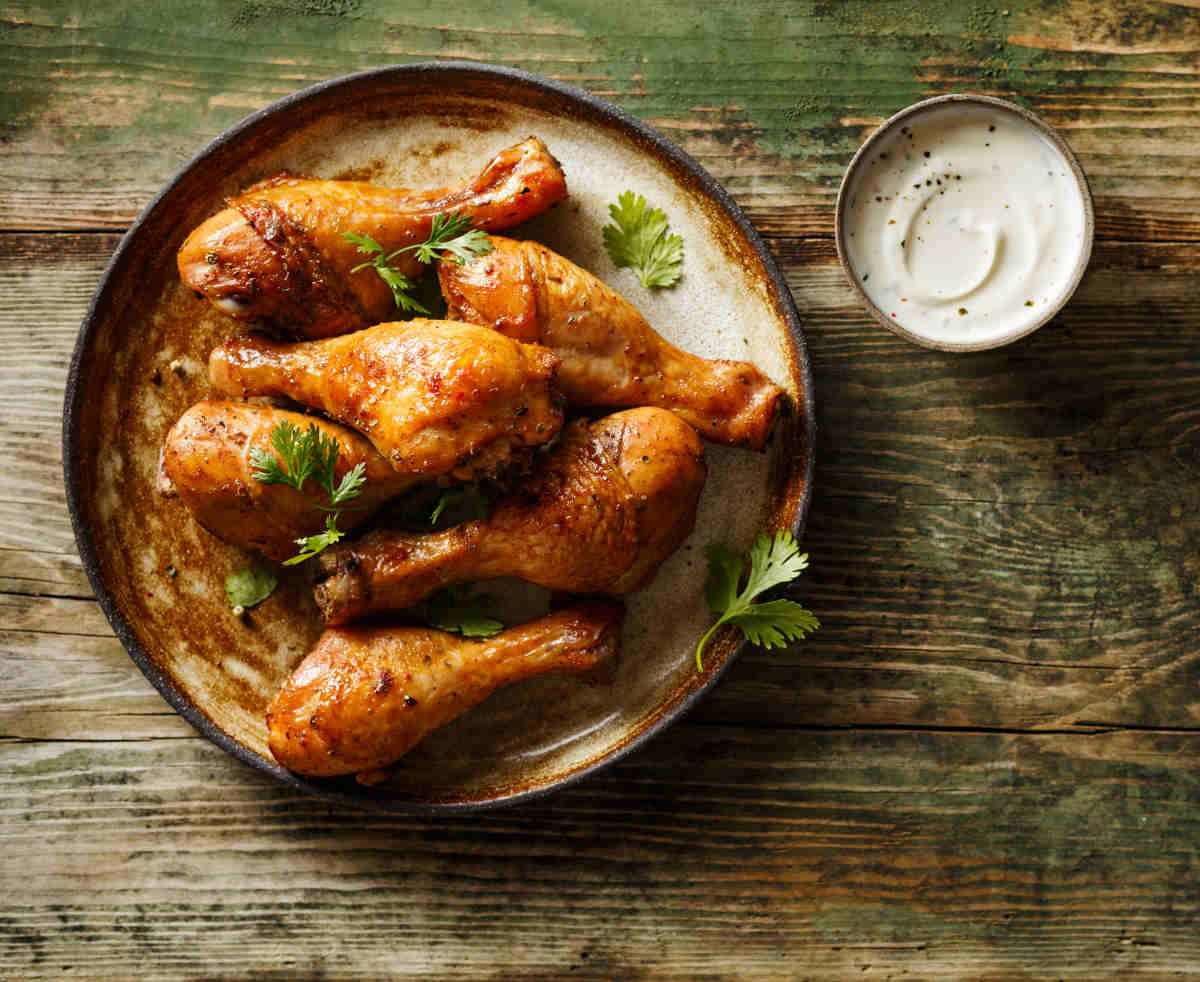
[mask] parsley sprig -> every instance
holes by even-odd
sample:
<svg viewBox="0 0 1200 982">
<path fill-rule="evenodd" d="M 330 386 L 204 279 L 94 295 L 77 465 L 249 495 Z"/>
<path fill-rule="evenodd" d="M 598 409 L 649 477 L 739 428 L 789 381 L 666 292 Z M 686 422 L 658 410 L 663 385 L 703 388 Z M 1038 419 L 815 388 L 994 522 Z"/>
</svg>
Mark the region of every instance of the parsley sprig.
<svg viewBox="0 0 1200 982">
<path fill-rule="evenodd" d="M 337 543 L 344 537 L 344 533 L 338 529 L 337 524 L 338 512 L 326 515 L 326 525 L 323 531 L 307 537 L 294 540 L 301 550 L 297 555 L 283 561 L 283 565 L 296 565 L 314 557 L 326 548 Z"/>
<path fill-rule="evenodd" d="M 288 420 L 281 420 L 271 429 L 271 443 L 278 456 L 256 447 L 251 453 L 252 476 L 263 484 L 284 484 L 303 494 L 305 483 L 311 480 L 324 492 L 330 504 L 315 506 L 327 512 L 324 530 L 311 536 L 294 540 L 301 550 L 299 554 L 284 561 L 284 565 L 294 565 L 305 561 L 341 539 L 344 534 L 337 528 L 337 520 L 346 503 L 359 496 L 365 481 L 365 463 L 359 462 L 338 481 L 336 472 L 340 449 L 338 441 L 324 433 L 314 421 L 305 431 Z"/>
<path fill-rule="evenodd" d="M 277 578 L 268 570 L 255 566 L 251 566 L 227 576 L 224 584 L 227 599 L 235 615 L 239 616 L 249 609 L 264 601 L 277 587 Z"/>
<path fill-rule="evenodd" d="M 428 624 L 438 629 L 459 634 L 465 637 L 491 637 L 503 629 L 504 623 L 494 617 L 495 597 L 485 593 L 474 593 L 469 585 L 456 585 L 442 590 L 430 597 L 426 604 Z"/>
<path fill-rule="evenodd" d="M 452 258 L 459 266 L 475 256 L 484 255 L 492 250 L 492 243 L 486 232 L 471 228 L 474 219 L 466 214 L 441 212 L 433 217 L 428 238 L 423 242 L 409 245 L 388 253 L 381 244 L 370 236 L 347 232 L 343 233 L 343 238 L 356 244 L 358 253 L 372 257 L 352 269 L 352 274 L 371 266 L 390 288 L 397 308 L 406 311 L 431 316 L 431 311 L 411 294 L 419 284 L 390 265 L 396 257 L 411 251 L 421 263 L 430 264 L 442 257 Z"/>
<path fill-rule="evenodd" d="M 745 586 L 739 592 L 738 587 L 745 565 L 745 559 L 740 553 L 715 543 L 707 551 L 710 572 L 705 588 L 706 598 L 711 609 L 720 616 L 701 640 L 696 650 L 697 667 L 702 670 L 702 652 L 716 630 L 724 624 L 736 625 L 749 642 L 767 648 L 782 647 L 787 641 L 801 639 L 819 627 L 818 619 L 799 603 L 785 599 L 754 603 L 757 597 L 771 588 L 794 581 L 808 565 L 808 553 L 801 554 L 792 532 L 784 530 L 774 534 L 760 533 L 749 551 L 750 567 Z"/>
<path fill-rule="evenodd" d="M 486 519 L 491 505 L 491 499 L 478 484 L 468 483 L 449 488 L 442 492 L 429 515 L 429 524 L 435 527 L 444 513 L 448 510 L 450 515 L 461 521 Z"/>
<path fill-rule="evenodd" d="M 683 260 L 683 239 L 678 235 L 668 234 L 669 223 L 666 215 L 661 209 L 649 207 L 644 197 L 628 190 L 619 195 L 617 205 L 609 204 L 609 212 L 615 223 L 603 227 L 602 232 L 608 254 L 616 266 L 633 269 L 646 288 L 673 286 L 680 279 Z"/>
</svg>

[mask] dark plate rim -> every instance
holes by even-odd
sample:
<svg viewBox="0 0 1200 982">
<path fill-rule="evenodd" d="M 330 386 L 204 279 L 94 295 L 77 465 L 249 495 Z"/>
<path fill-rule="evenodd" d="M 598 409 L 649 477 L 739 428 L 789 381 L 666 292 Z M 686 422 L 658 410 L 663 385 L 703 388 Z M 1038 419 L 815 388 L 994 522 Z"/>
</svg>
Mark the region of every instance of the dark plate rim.
<svg viewBox="0 0 1200 982">
<path fill-rule="evenodd" d="M 758 257 L 772 287 L 772 299 L 788 325 L 795 370 L 801 384 L 799 407 L 804 445 L 804 483 L 789 529 L 799 538 L 803 531 L 812 494 L 816 431 L 810 360 L 797 308 L 780 269 L 756 229 L 721 185 L 692 157 L 633 115 L 579 88 L 510 67 L 460 60 L 407 63 L 355 72 L 309 86 L 273 102 L 219 135 L 180 169 L 152 199 L 124 235 L 93 293 L 73 351 L 65 388 L 63 422 L 63 469 L 70 519 L 83 566 L 103 612 L 131 658 L 167 702 L 202 735 L 235 758 L 296 789 L 357 808 L 431 815 L 464 813 L 529 802 L 572 785 L 622 759 L 684 715 L 718 681 L 749 644 L 743 640 L 703 682 L 635 734 L 603 755 L 549 783 L 477 801 L 424 801 L 380 795 L 368 788 L 353 789 L 306 779 L 257 754 L 230 736 L 192 703 L 161 670 L 141 644 L 102 577 L 92 531 L 87 522 L 77 455 L 76 420 L 83 410 L 81 369 L 98 317 L 107 302 L 117 272 L 141 227 L 193 168 L 275 114 L 311 100 L 331 90 L 368 85 L 376 81 L 444 75 L 475 75 L 508 81 L 579 104 L 647 144 L 688 173 L 737 226 Z"/>
</svg>

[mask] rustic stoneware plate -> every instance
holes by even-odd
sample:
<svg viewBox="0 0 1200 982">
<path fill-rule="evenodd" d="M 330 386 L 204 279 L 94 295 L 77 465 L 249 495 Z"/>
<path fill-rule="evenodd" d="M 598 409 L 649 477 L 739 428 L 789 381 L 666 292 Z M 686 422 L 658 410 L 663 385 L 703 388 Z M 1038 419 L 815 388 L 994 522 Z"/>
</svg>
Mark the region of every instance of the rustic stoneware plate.
<svg viewBox="0 0 1200 982">
<path fill-rule="evenodd" d="M 711 619 L 703 599 L 704 547 L 715 540 L 745 549 L 760 528 L 802 528 L 809 498 L 814 443 L 813 404 L 806 348 L 789 291 L 763 243 L 732 200 L 692 159 L 634 118 L 581 91 L 514 70 L 464 63 L 431 63 L 369 71 L 318 85 L 281 100 L 216 139 L 153 200 L 124 239 L 100 284 L 80 333 L 68 381 L 64 428 L 65 483 L 81 556 L 101 604 L 131 656 L 168 701 L 203 734 L 236 757 L 298 788 L 363 805 L 448 811 L 521 800 L 569 783 L 626 753 L 683 713 L 724 671 L 740 647 L 732 635 L 717 638 L 698 673 L 692 651 Z M 613 678 L 582 685 L 578 679 L 548 678 L 511 687 L 424 741 L 406 758 L 389 784 L 367 789 L 347 780 L 313 782 L 278 767 L 266 748 L 265 708 L 279 684 L 320 634 L 306 570 L 282 571 L 279 590 L 243 618 L 232 615 L 222 581 L 250 558 L 201 530 L 178 501 L 160 498 L 153 483 L 160 444 L 175 418 L 210 393 L 204 367 L 211 348 L 243 327 L 191 295 L 176 278 L 174 254 L 188 231 L 222 205 L 224 197 L 278 170 L 420 188 L 442 185 L 474 174 L 495 152 L 532 134 L 542 137 L 566 168 L 570 197 L 553 212 L 509 234 L 538 239 L 587 268 L 629 297 L 664 336 L 699 354 L 752 360 L 790 393 L 790 405 L 765 454 L 708 446 L 710 471 L 695 532 L 648 588 L 629 598 L 620 664 Z M 627 187 L 663 208 L 686 243 L 685 274 L 677 288 L 651 293 L 608 259 L 601 240 L 608 206 Z"/>
</svg>

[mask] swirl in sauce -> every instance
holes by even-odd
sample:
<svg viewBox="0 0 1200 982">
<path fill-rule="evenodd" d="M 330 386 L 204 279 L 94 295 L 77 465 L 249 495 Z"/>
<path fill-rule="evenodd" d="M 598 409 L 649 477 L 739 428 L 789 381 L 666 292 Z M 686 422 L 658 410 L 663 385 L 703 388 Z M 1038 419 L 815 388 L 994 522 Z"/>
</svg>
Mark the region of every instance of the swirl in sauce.
<svg viewBox="0 0 1200 982">
<path fill-rule="evenodd" d="M 1070 288 L 1085 237 L 1085 205 L 1082 191 L 1064 155 L 1020 116 L 997 109 L 948 103 L 917 115 L 884 137 L 852 178 L 843 220 L 845 251 L 852 271 L 873 303 L 904 330 L 933 340 L 954 343 L 988 343 L 1037 324 Z"/>
</svg>

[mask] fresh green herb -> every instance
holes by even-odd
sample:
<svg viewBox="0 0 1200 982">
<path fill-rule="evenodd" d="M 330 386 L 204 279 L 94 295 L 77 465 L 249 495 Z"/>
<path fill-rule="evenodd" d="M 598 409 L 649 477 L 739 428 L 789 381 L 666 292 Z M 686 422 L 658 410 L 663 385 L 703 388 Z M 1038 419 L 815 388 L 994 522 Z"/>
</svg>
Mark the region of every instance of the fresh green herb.
<svg viewBox="0 0 1200 982">
<path fill-rule="evenodd" d="M 428 264 L 438 259 L 438 251 L 453 258 L 458 265 L 462 265 L 473 257 L 489 253 L 493 248 L 487 232 L 471 228 L 473 220 L 471 216 L 458 213 L 440 213 L 433 218 L 428 239 L 423 243 L 400 250 L 392 255 L 411 249 L 415 250 L 417 258 L 420 262 Z"/>
<path fill-rule="evenodd" d="M 336 543 L 342 539 L 344 534 L 337 527 L 338 512 L 326 515 L 326 523 L 325 530 L 310 536 L 293 540 L 301 549 L 300 553 L 284 561 L 285 566 L 295 565 L 314 557 L 326 548 Z"/>
<path fill-rule="evenodd" d="M 339 455 L 338 441 L 322 432 L 314 421 L 305 431 L 287 420 L 281 420 L 272 428 L 271 441 L 278 458 L 259 448 L 253 450 L 250 457 L 254 479 L 266 484 L 282 483 L 302 492 L 304 483 L 311 477 L 330 499 L 331 510 L 358 496 L 365 481 L 365 464 L 361 462 L 345 474 L 340 482 L 336 483 L 336 468 Z"/>
<path fill-rule="evenodd" d="M 428 309 L 410 295 L 417 283 L 389 265 L 390 261 L 404 249 L 388 254 L 382 245 L 369 236 L 346 232 L 342 236 L 356 245 L 360 254 L 371 255 L 371 259 L 355 267 L 350 271 L 354 273 L 371 266 L 391 290 L 397 308 L 404 311 L 429 315 Z"/>
<path fill-rule="evenodd" d="M 467 637 L 491 637 L 503 629 L 504 624 L 493 616 L 495 600 L 490 594 L 474 594 L 468 585 L 450 586 L 434 595 L 427 601 L 427 619 L 430 625 L 441 630 L 457 633 Z"/>
<path fill-rule="evenodd" d="M 343 234 L 343 238 L 356 244 L 358 253 L 372 257 L 352 269 L 352 274 L 371 266 L 391 289 L 397 309 L 431 316 L 429 308 L 412 295 L 419 284 L 390 265 L 395 258 L 407 252 L 414 251 L 419 262 L 429 264 L 441 257 L 451 258 L 460 265 L 475 256 L 484 255 L 493 250 L 490 238 L 485 231 L 470 228 L 474 219 L 467 214 L 442 212 L 433 217 L 428 238 L 423 242 L 406 246 L 388 253 L 381 244 L 370 236 L 347 232 Z"/>
<path fill-rule="evenodd" d="M 615 223 L 603 227 L 602 232 L 607 251 L 614 264 L 619 267 L 632 268 L 646 288 L 671 286 L 680 279 L 683 260 L 683 239 L 678 235 L 668 234 L 668 218 L 662 210 L 648 207 L 645 198 L 627 190 L 620 195 L 616 205 L 609 205 L 609 212 Z"/>
<path fill-rule="evenodd" d="M 336 472 L 340 449 L 338 441 L 327 435 L 313 422 L 304 430 L 287 420 L 281 420 L 271 430 L 271 443 L 278 457 L 260 448 L 253 449 L 250 457 L 253 478 L 264 484 L 284 484 L 303 494 L 305 482 L 312 480 L 324 492 L 330 504 L 315 506 L 327 513 L 325 530 L 312 536 L 295 540 L 302 552 L 283 563 L 288 566 L 305 561 L 341 539 L 343 535 L 337 528 L 337 520 L 343 507 L 360 494 L 365 481 L 365 463 L 359 462 L 338 481 Z"/>
<path fill-rule="evenodd" d="M 447 489 L 441 493 L 429 516 L 429 525 L 436 525 L 446 510 L 457 517 L 461 515 L 460 521 L 479 520 L 486 518 L 490 508 L 491 501 L 477 484 L 465 484 Z"/>
<path fill-rule="evenodd" d="M 495 494 L 491 485 L 482 482 L 477 484 L 465 484 L 442 488 L 432 485 L 415 488 L 392 501 L 387 508 L 387 521 L 413 531 L 426 532 L 432 527 L 441 530 L 467 521 L 487 519 Z"/>
<path fill-rule="evenodd" d="M 720 545 L 711 545 L 707 551 L 710 573 L 705 588 L 706 598 L 711 609 L 720 616 L 701 640 L 696 650 L 697 667 L 702 670 L 702 653 L 709 639 L 721 625 L 730 624 L 737 626 L 749 642 L 767 648 L 782 647 L 787 641 L 801 639 L 820 626 L 812 613 L 796 602 L 784 599 L 755 604 L 754 599 L 770 588 L 793 581 L 808 566 L 808 555 L 800 553 L 798 544 L 792 534 L 787 530 L 776 532 L 773 537 L 764 532 L 758 535 L 749 552 L 750 568 L 745 587 L 738 593 L 738 587 L 745 565 L 743 555 Z"/>
<path fill-rule="evenodd" d="M 255 606 L 267 598 L 277 586 L 277 578 L 268 570 L 256 567 L 249 567 L 226 577 L 224 586 L 228 601 L 235 614 L 239 616 L 246 610 Z"/>
</svg>

